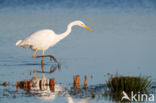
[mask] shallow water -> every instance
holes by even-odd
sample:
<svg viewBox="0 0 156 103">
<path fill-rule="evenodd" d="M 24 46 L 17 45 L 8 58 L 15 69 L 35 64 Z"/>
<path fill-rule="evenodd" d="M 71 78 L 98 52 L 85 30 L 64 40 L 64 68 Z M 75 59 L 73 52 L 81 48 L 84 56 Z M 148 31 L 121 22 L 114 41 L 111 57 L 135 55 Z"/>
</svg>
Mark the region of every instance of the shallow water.
<svg viewBox="0 0 156 103">
<path fill-rule="evenodd" d="M 79 27 L 73 27 L 72 33 L 70 35 L 55 46 L 47 50 L 45 53 L 46 54 L 54 55 L 57 59 L 61 65 L 61 70 L 57 70 L 51 74 L 45 74 L 49 78 L 56 78 L 56 83 L 60 83 L 64 88 L 73 83 L 73 75 L 80 75 L 81 84 L 83 84 L 84 76 L 87 75 L 88 79 L 88 86 L 93 85 L 104 84 L 108 78 L 107 75 L 110 74 L 115 74 L 116 72 L 121 75 L 132 76 L 136 76 L 141 75 L 150 77 L 155 84 L 156 80 L 156 74 L 155 76 L 156 68 L 156 63 L 155 65 L 156 57 L 156 50 L 155 46 L 156 42 L 156 28 L 155 30 L 156 24 L 155 17 L 156 19 L 155 9 L 153 5 L 149 3 L 150 8 L 141 8 L 136 9 L 129 7 L 125 8 L 125 12 L 119 5 L 115 9 L 112 7 L 101 8 L 91 7 L 83 9 L 81 8 L 49 8 L 51 7 L 44 8 L 40 7 L 36 8 L 36 5 L 27 6 L 7 6 L 3 5 L 0 10 L 0 48 L 1 46 L 0 55 L 0 83 L 6 81 L 9 83 L 7 87 L 0 86 L 0 102 L 8 103 L 13 102 L 19 103 L 22 101 L 23 103 L 30 102 L 36 102 L 41 103 L 46 101 L 39 99 L 32 95 L 27 94 L 26 92 L 21 90 L 17 92 L 12 91 L 16 91 L 16 82 L 28 79 L 30 80 L 33 76 L 31 71 L 36 70 L 41 71 L 41 63 L 40 59 L 35 59 L 31 58 L 33 53 L 31 50 L 27 49 L 20 48 L 15 46 L 15 43 L 19 40 L 24 38 L 35 31 L 41 29 L 49 28 L 54 30 L 55 32 L 59 34 L 65 31 L 68 23 L 74 20 L 82 20 L 95 32 L 91 32 Z M 48 72 L 50 67 L 54 62 L 49 61 L 47 57 L 44 62 L 45 64 L 44 69 Z M 53 102 L 67 103 L 66 98 L 62 96 L 57 96 Z M 93 99 L 90 103 L 94 103 L 113 102 L 106 99 Z M 78 98 L 74 98 L 79 100 L 82 98 Z M 38 52 L 38 55 L 42 54 Z M 9 89 L 12 92 L 8 92 Z M 4 95 L 4 91 L 7 91 Z M 51 102 L 50 100 L 45 102 Z M 42 74 L 37 74 L 40 76 Z"/>
</svg>

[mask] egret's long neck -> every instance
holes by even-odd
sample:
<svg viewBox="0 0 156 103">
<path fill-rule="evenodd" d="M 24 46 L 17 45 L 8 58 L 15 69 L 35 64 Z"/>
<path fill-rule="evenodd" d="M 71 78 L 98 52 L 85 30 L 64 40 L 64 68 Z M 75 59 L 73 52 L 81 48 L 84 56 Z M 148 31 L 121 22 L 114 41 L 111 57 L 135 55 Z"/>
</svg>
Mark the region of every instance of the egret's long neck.
<svg viewBox="0 0 156 103">
<path fill-rule="evenodd" d="M 65 37 L 69 35 L 72 29 L 72 25 L 73 27 L 74 25 L 75 24 L 71 23 L 67 26 L 67 30 L 63 33 L 58 35 L 60 40 L 64 39 Z"/>
</svg>

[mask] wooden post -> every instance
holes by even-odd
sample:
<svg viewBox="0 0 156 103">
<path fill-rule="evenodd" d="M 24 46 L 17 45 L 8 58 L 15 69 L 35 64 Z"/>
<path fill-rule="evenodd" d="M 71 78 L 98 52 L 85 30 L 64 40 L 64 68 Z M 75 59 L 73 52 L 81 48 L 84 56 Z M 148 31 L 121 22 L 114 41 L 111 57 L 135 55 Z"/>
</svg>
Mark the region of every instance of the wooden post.
<svg viewBox="0 0 156 103">
<path fill-rule="evenodd" d="M 28 83 L 28 88 L 30 91 L 31 87 L 31 80 L 29 80 Z"/>
<path fill-rule="evenodd" d="M 20 82 L 16 82 L 16 89 L 21 88 L 23 89 L 24 87 L 25 82 L 23 81 L 18 81 Z"/>
<path fill-rule="evenodd" d="M 87 88 L 87 76 L 85 74 L 84 84 L 84 88 Z"/>
<path fill-rule="evenodd" d="M 53 77 L 51 80 L 50 78 L 49 85 L 51 92 L 54 92 L 55 90 L 55 79 Z"/>
<path fill-rule="evenodd" d="M 78 75 L 77 74 L 75 78 L 75 76 L 73 77 L 74 83 L 74 88 L 75 86 L 78 90 L 79 86 L 79 80 L 80 76 Z"/>
<path fill-rule="evenodd" d="M 7 86 L 7 82 L 3 82 L 3 86 L 7 87 L 5 86 Z"/>
<path fill-rule="evenodd" d="M 41 91 L 42 89 L 42 80 L 39 80 L 39 87 Z"/>
</svg>

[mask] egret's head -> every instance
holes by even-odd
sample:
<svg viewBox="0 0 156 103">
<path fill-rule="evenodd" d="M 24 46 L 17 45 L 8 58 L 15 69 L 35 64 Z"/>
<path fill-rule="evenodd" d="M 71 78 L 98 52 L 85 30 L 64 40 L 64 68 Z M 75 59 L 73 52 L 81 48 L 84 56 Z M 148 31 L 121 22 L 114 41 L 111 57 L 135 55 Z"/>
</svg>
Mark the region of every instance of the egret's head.
<svg viewBox="0 0 156 103">
<path fill-rule="evenodd" d="M 87 26 L 81 21 L 75 21 L 75 24 L 81 27 L 88 29 L 90 31 L 94 31 L 91 29 Z"/>
</svg>

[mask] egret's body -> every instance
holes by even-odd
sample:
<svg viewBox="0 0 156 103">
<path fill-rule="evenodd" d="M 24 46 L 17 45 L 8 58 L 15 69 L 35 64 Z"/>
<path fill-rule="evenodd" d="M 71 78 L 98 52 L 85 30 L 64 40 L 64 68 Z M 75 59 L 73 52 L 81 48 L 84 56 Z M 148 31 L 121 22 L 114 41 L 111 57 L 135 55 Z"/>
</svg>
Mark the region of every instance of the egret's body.
<svg viewBox="0 0 156 103">
<path fill-rule="evenodd" d="M 30 49 L 34 50 L 38 49 L 39 51 L 44 50 L 46 50 L 50 47 L 56 44 L 59 40 L 58 35 L 55 35 L 55 34 L 52 30 L 48 29 L 42 29 L 44 30 L 40 30 L 34 33 L 27 37 L 23 40 L 20 40 L 18 45 L 18 42 L 16 45 L 19 46 L 17 45 L 24 47 L 25 48 L 32 48 Z"/>
<path fill-rule="evenodd" d="M 75 22 L 71 22 L 67 27 L 67 29 L 64 33 L 60 34 L 57 34 L 53 31 L 49 29 L 46 29 L 40 30 L 34 33 L 27 37 L 23 40 L 19 40 L 16 44 L 16 46 L 20 46 L 26 48 L 32 48 L 30 49 L 35 50 L 35 52 L 33 56 L 35 58 L 36 56 L 35 55 L 39 49 L 39 51 L 42 51 L 42 55 L 44 55 L 44 50 L 45 52 L 48 48 L 53 46 L 68 35 L 69 35 L 72 29 L 72 27 L 77 25 L 78 26 L 84 27 L 85 28 L 91 31 L 93 31 L 85 25 L 82 21 L 73 21 Z"/>
</svg>

